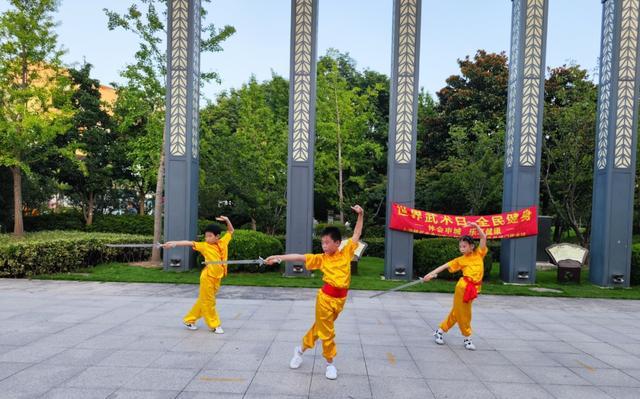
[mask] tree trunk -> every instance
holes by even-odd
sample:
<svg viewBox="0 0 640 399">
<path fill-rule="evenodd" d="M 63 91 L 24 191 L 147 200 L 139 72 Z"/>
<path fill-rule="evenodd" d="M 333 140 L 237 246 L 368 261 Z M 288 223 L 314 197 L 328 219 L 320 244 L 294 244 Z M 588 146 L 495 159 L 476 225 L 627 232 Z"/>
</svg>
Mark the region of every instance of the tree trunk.
<svg viewBox="0 0 640 399">
<path fill-rule="evenodd" d="M 88 226 L 92 225 L 94 213 L 95 199 L 95 194 L 92 192 L 89 193 L 88 204 L 88 208 L 85 216 L 86 226 Z"/>
<path fill-rule="evenodd" d="M 251 227 L 253 231 L 256 231 L 257 229 L 257 225 L 256 221 L 252 216 L 251 218 Z"/>
<path fill-rule="evenodd" d="M 144 215 L 145 213 L 145 201 L 146 193 L 141 190 L 140 189 L 138 201 L 139 201 L 139 215 Z"/>
<path fill-rule="evenodd" d="M 560 215 L 557 215 L 555 219 L 555 225 L 553 237 L 553 242 L 555 243 L 559 243 L 561 239 L 562 228 L 561 219 Z"/>
<path fill-rule="evenodd" d="M 19 236 L 24 236 L 24 230 L 22 210 L 22 186 L 21 171 L 19 167 L 15 166 L 16 167 L 11 167 L 12 177 L 13 175 L 14 201 L 14 235 Z"/>
<path fill-rule="evenodd" d="M 338 158 L 339 180 L 339 218 L 341 223 L 344 224 L 344 214 L 343 207 L 344 209 L 343 199 L 343 171 L 342 164 L 341 141 L 341 126 L 337 94 L 337 82 L 335 82 L 334 89 L 334 94 L 336 110 L 337 134 Z"/>
<path fill-rule="evenodd" d="M 164 173 L 165 151 L 164 149 L 165 145 L 165 132 L 163 132 L 163 139 L 157 176 L 157 180 L 155 196 L 154 213 L 154 243 L 157 243 L 161 241 L 162 233 L 162 217 L 163 209 Z M 150 261 L 153 262 L 158 263 L 162 261 L 159 248 L 153 247 Z"/>
</svg>

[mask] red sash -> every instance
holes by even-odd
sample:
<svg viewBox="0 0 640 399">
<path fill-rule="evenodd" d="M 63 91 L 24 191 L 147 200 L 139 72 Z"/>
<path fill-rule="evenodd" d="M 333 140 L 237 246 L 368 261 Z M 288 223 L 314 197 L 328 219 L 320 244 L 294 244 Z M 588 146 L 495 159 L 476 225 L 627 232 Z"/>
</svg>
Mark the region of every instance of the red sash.
<svg viewBox="0 0 640 399">
<path fill-rule="evenodd" d="M 326 283 L 321 288 L 322 292 L 329 296 L 336 298 L 343 298 L 347 297 L 348 289 L 344 288 L 338 288 Z"/>
<path fill-rule="evenodd" d="M 478 291 L 477 287 L 481 285 L 482 282 L 475 282 L 470 278 L 466 276 L 462 277 L 467 283 L 464 294 L 463 298 L 463 302 L 468 303 L 474 300 L 478 295 Z"/>
</svg>

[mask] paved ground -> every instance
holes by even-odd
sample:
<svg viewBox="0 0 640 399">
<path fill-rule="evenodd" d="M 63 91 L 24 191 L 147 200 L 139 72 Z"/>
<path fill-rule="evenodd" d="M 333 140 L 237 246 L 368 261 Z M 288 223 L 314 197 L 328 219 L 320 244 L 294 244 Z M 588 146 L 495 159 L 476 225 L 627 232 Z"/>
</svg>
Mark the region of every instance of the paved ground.
<svg viewBox="0 0 640 399">
<path fill-rule="evenodd" d="M 0 279 L 0 397 L 93 398 L 460 398 L 640 398 L 640 301 L 588 300 L 482 296 L 476 301 L 474 319 L 476 352 L 464 351 L 458 330 L 447 335 L 447 346 L 435 346 L 430 333 L 450 307 L 450 294 L 392 294 L 371 300 L 366 292 L 352 292 L 337 325 L 339 353 L 336 363 L 340 374 L 337 381 L 326 380 L 320 348 L 305 355 L 305 362 L 299 370 L 287 369 L 292 349 L 312 322 L 315 290 L 222 287 L 218 304 L 226 334 L 217 336 L 204 329 L 189 332 L 181 327 L 181 316 L 189 309 L 196 295 L 197 286 L 181 285 L 54 282 Z"/>
</svg>

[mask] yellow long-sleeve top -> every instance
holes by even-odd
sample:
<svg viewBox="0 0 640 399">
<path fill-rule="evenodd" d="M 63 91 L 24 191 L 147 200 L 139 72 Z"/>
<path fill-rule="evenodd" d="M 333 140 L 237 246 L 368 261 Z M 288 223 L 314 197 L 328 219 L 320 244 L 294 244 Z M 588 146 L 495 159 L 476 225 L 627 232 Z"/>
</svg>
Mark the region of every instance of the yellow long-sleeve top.
<svg viewBox="0 0 640 399">
<path fill-rule="evenodd" d="M 458 257 L 448 262 L 448 271 L 452 273 L 462 270 L 463 276 L 469 277 L 476 283 L 482 281 L 484 273 L 484 264 L 483 259 L 488 252 L 488 247 L 474 249 L 472 253 Z M 466 284 L 463 279 L 460 279 L 460 283 Z M 480 286 L 478 286 L 478 292 L 480 292 Z"/>
<path fill-rule="evenodd" d="M 337 288 L 349 289 L 351 278 L 351 260 L 358 246 L 358 244 L 349 239 L 343 249 L 338 251 L 331 255 L 325 253 L 319 254 L 305 254 L 305 265 L 308 270 L 320 270 L 323 274 L 323 281 Z"/>
<path fill-rule="evenodd" d="M 227 232 L 216 244 L 210 244 L 206 242 L 193 242 L 193 249 L 201 253 L 206 261 L 226 261 L 228 258 L 228 247 L 232 237 L 231 233 Z M 216 264 L 214 265 L 207 265 L 205 270 L 208 276 L 214 278 L 222 278 L 227 275 L 227 264 Z"/>
</svg>

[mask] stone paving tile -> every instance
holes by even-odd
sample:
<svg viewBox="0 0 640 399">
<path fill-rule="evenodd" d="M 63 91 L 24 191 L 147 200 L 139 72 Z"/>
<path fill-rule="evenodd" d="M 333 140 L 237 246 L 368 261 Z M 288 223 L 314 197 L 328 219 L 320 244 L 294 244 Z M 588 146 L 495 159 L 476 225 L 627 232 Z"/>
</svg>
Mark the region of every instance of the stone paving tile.
<svg viewBox="0 0 640 399">
<path fill-rule="evenodd" d="M 334 360 L 340 376 L 337 381 L 326 380 L 321 341 L 305 354 L 303 366 L 293 371 L 288 366 L 292 351 L 313 322 L 315 289 L 291 289 L 223 286 L 219 294 L 218 306 L 226 334 L 214 335 L 200 321 L 197 332 L 184 329 L 180 320 L 197 296 L 197 286 L 12 280 L 0 279 L 0 323 L 9 325 L 0 332 L 0 397 L 90 398 L 218 398 L 285 398 L 500 398 L 640 398 L 640 322 L 640 301 L 482 296 L 474 307 L 474 338 L 478 351 L 463 350 L 460 332 L 456 327 L 447 334 L 445 346 L 435 345 L 431 333 L 451 307 L 451 294 L 393 293 L 381 299 L 370 299 L 367 292 L 352 291 L 336 324 L 338 355 Z"/>
</svg>

